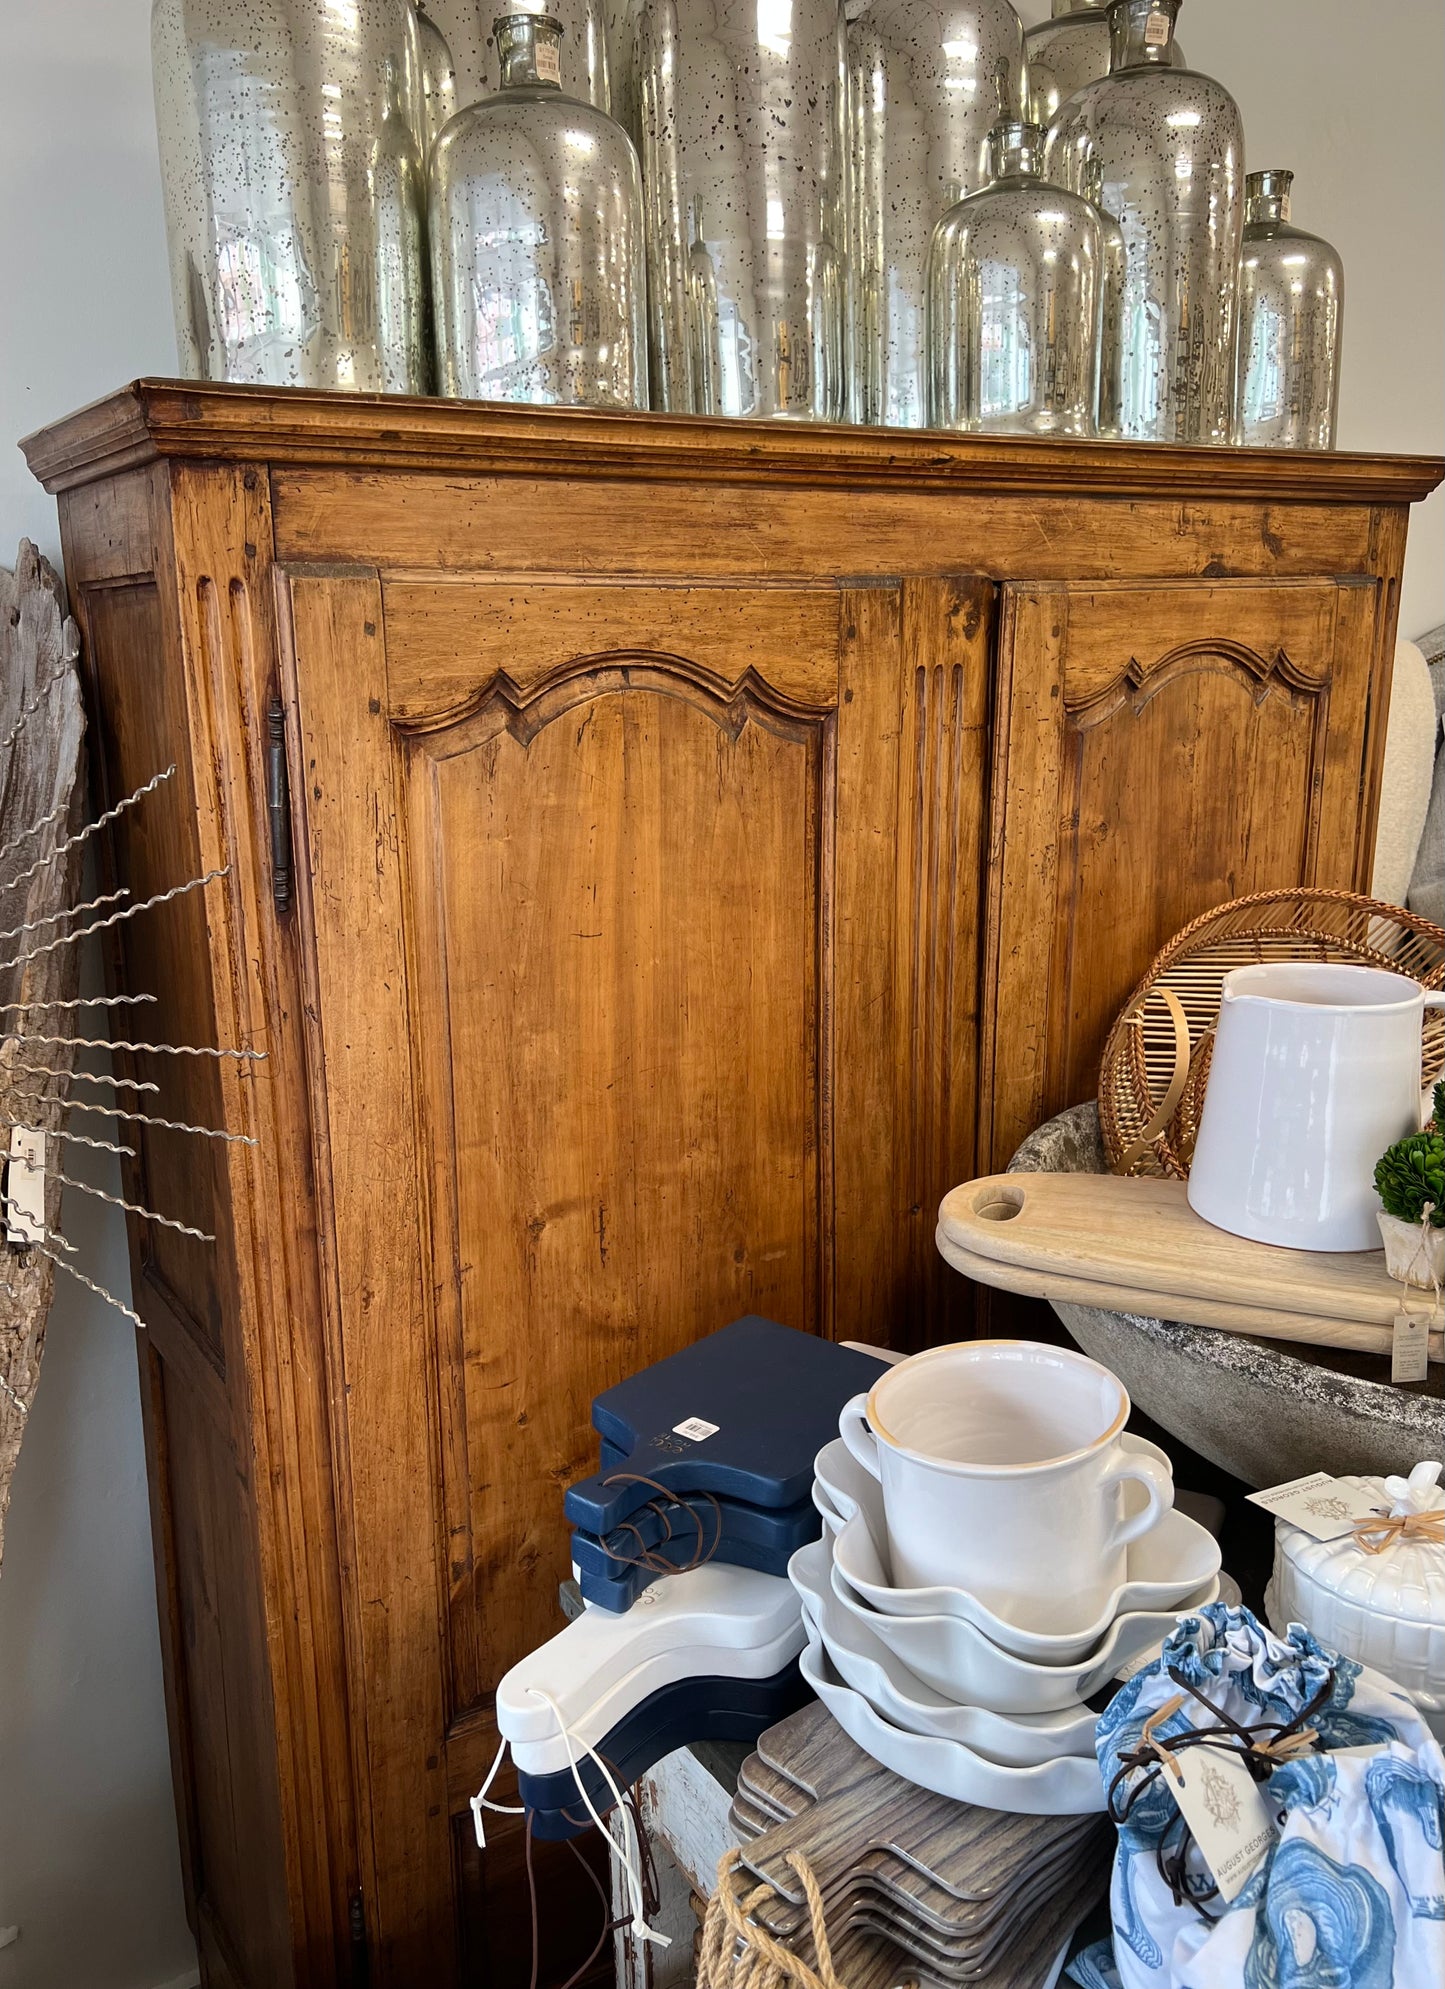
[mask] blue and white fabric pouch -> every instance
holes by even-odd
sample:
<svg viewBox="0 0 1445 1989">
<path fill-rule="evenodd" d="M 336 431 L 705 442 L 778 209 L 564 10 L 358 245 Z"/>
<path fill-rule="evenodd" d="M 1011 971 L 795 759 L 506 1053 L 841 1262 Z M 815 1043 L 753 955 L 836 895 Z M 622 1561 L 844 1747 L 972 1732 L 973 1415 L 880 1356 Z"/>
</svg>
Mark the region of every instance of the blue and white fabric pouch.
<svg viewBox="0 0 1445 1989">
<path fill-rule="evenodd" d="M 1128 1681 L 1098 1720 L 1095 1750 L 1121 1826 L 1110 1895 L 1114 1936 L 1077 1956 L 1068 1972 L 1084 1989 L 1441 1989 L 1445 1976 L 1445 1757 L 1411 1700 L 1382 1675 L 1328 1650 L 1299 1624 L 1279 1639 L 1249 1611 L 1217 1604 L 1181 1620 L 1157 1661 Z M 1217 1725 L 1249 1730 L 1263 1749 L 1310 1708 L 1308 1722 L 1319 1743 L 1277 1762 L 1259 1787 L 1275 1832 L 1260 1862 L 1231 1902 L 1209 1895 L 1213 1879 L 1196 1843 L 1187 1842 L 1165 1764 L 1148 1765 L 1150 1739 L 1167 1748 L 1188 1732 Z M 1184 1744 L 1176 1757 L 1186 1764 L 1193 1749 Z"/>
</svg>

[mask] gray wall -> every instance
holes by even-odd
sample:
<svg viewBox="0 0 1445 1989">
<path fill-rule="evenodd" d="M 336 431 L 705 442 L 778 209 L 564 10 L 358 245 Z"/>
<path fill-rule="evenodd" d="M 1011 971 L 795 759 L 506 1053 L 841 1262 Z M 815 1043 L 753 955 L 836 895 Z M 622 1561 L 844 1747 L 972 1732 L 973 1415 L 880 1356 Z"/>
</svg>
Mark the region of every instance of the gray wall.
<svg viewBox="0 0 1445 1989">
<path fill-rule="evenodd" d="M 62 1279 L 54 1309 L 45 1372 L 16 1485 L 0 1599 L 0 1931 L 19 1926 L 19 1940 L 0 1947 L 0 1989 L 146 1989 L 188 1977 L 191 1950 L 181 1911 L 158 1664 L 134 1360 L 128 1326 Z M 56 557 L 55 511 L 12 446 L 18 436 L 143 372 L 175 367 L 149 84 L 147 0 L 0 0 L 0 560 L 24 532 Z M 1244 109 L 1250 164 L 1294 167 L 1298 220 L 1333 239 L 1345 258 L 1348 288 L 1341 442 L 1351 448 L 1445 451 L 1440 335 L 1445 319 L 1438 200 L 1445 173 L 1440 77 L 1445 73 L 1445 11 L 1436 0 L 1397 0 L 1367 9 L 1356 0 L 1189 0 L 1182 31 L 1192 62 L 1227 82 Z M 1409 635 L 1445 620 L 1445 502 L 1438 494 L 1413 521 L 1401 627 Z M 112 1211 L 74 1196 L 66 1220 L 102 1279 L 125 1292 L 123 1245 Z"/>
</svg>

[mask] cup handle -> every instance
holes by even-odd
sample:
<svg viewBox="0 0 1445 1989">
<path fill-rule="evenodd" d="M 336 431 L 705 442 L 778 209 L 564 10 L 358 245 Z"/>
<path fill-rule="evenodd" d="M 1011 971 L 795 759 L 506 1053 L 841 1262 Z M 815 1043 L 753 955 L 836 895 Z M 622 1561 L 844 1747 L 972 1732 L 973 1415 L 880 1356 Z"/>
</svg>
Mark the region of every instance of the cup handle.
<svg viewBox="0 0 1445 1989">
<path fill-rule="evenodd" d="M 877 1441 L 866 1420 L 867 1396 L 860 1393 L 845 1404 L 839 1418 L 839 1431 L 844 1444 L 855 1461 L 881 1484 L 881 1470 L 878 1458 Z"/>
<path fill-rule="evenodd" d="M 1133 1480 L 1143 1483 L 1150 1494 L 1144 1512 L 1120 1521 L 1111 1535 L 1107 1551 L 1112 1552 L 1133 1542 L 1157 1524 L 1174 1503 L 1174 1486 L 1171 1472 L 1154 1458 L 1142 1453 L 1122 1453 L 1103 1479 L 1105 1489 Z"/>
</svg>

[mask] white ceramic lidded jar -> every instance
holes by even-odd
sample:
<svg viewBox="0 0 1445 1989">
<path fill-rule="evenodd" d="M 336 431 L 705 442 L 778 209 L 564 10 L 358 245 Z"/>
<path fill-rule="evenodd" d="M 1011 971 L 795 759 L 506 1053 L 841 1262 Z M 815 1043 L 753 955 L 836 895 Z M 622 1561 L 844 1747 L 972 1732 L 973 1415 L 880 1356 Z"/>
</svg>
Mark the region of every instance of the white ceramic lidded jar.
<svg viewBox="0 0 1445 1989">
<path fill-rule="evenodd" d="M 1274 1571 L 1264 1600 L 1270 1624 L 1282 1635 L 1290 1622 L 1302 1622 L 1326 1645 L 1385 1674 L 1411 1695 L 1437 1738 L 1445 1743 L 1445 1543 L 1409 1531 L 1377 1552 L 1369 1552 L 1350 1534 L 1323 1542 L 1283 1520 L 1277 1520 Z M 1438 1483 L 1442 1465 L 1433 1461 L 1417 1465 L 1408 1478 L 1344 1477 L 1340 1483 L 1375 1495 L 1381 1512 L 1398 1518 L 1414 1514 L 1445 1513 L 1445 1495 Z"/>
</svg>

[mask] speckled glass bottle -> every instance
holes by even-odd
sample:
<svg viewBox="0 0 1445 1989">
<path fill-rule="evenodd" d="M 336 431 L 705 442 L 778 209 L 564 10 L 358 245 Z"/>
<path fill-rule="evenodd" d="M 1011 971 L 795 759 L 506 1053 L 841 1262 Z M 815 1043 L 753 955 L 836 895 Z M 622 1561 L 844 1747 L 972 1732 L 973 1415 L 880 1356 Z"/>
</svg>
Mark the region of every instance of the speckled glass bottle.
<svg viewBox="0 0 1445 1989">
<path fill-rule="evenodd" d="M 1095 433 L 1098 381 L 1102 256 L 1100 215 L 1089 201 L 1042 181 L 1043 131 L 1034 125 L 1007 121 L 996 126 L 990 141 L 993 174 L 987 185 L 953 207 L 934 229 L 929 266 L 929 425 L 991 433 L 1091 436 Z"/>
<path fill-rule="evenodd" d="M 1290 225 L 1291 171 L 1273 170 L 1248 175 L 1246 220 L 1240 270 L 1238 386 L 1234 440 L 1245 445 L 1308 449 L 1334 448 L 1338 405 L 1344 281 L 1341 260 L 1329 243 Z"/>
<path fill-rule="evenodd" d="M 985 182 L 987 133 L 1000 116 L 1022 119 L 1025 114 L 1023 23 L 1007 0 L 871 0 L 859 9 L 849 6 L 847 35 L 852 168 L 851 291 L 855 413 L 860 420 L 897 426 L 921 426 L 927 417 L 927 266 L 933 228 L 944 212 Z"/>
<path fill-rule="evenodd" d="M 431 164 L 431 227 L 440 391 L 452 397 L 643 409 L 648 405 L 642 189 L 636 153 L 623 130 L 593 105 L 568 97 L 559 86 L 561 25 L 546 15 L 512 14 L 494 23 L 504 80 L 500 91 L 456 115 L 436 142 Z"/>
<path fill-rule="evenodd" d="M 1241 116 L 1230 93 L 1210 78 L 1172 66 L 1173 28 L 1181 0 L 1112 0 L 1109 14 L 1112 54 L 1111 74 L 1067 98 L 1048 135 L 1047 170 L 1050 180 L 1085 193 L 1093 167 L 1101 169 L 1101 205 L 1121 226 L 1125 254 L 1120 432 L 1127 439 L 1223 444 L 1231 438 L 1234 400 L 1235 302 L 1243 220 L 1244 143 Z"/>
<path fill-rule="evenodd" d="M 1064 100 L 1080 88 L 1107 75 L 1110 67 L 1110 34 L 1107 16 L 1110 0 L 1053 0 L 1052 18 L 1026 30 L 1026 51 L 1032 120 L 1045 126 L 1052 122 Z M 1182 50 L 1176 39 L 1172 49 L 1173 67 L 1188 67 Z"/>
<path fill-rule="evenodd" d="M 426 9 L 446 41 L 455 63 L 460 107 L 465 108 L 500 88 L 500 59 L 493 32 L 495 0 L 426 0 Z M 590 103 L 611 115 L 613 110 L 604 0 L 549 0 L 545 12 L 562 23 L 561 88 L 567 95 Z M 542 12 L 541 0 L 530 11 Z"/>
<path fill-rule="evenodd" d="M 427 330 L 424 181 L 410 92 L 420 61 L 410 0 L 349 0 L 345 8 L 314 0 L 273 0 L 263 9 L 235 0 L 153 0 L 152 53 L 159 142 L 180 364 L 187 376 L 265 385 L 425 393 L 430 384 L 430 342 Z"/>
<path fill-rule="evenodd" d="M 455 63 L 442 31 L 421 6 L 416 6 L 418 69 L 412 85 L 413 107 L 412 121 L 427 158 L 441 130 L 460 107 Z"/>
<path fill-rule="evenodd" d="M 846 411 L 843 340 L 845 264 L 843 77 L 837 0 L 639 0 L 635 14 L 637 106 L 647 204 L 648 263 L 655 401 L 668 410 L 728 416 L 837 420 Z"/>
</svg>

